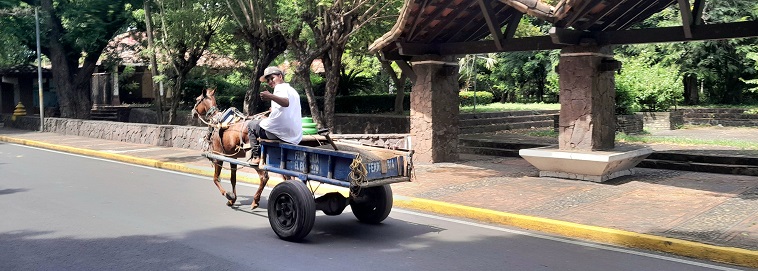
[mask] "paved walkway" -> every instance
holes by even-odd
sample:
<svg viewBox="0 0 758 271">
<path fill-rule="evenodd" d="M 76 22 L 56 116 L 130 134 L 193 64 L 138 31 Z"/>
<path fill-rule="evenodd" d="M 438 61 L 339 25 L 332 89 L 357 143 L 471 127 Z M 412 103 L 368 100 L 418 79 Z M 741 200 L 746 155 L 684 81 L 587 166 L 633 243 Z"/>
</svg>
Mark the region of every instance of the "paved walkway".
<svg viewBox="0 0 758 271">
<path fill-rule="evenodd" d="M 617 245 L 655 250 L 758 268 L 758 177 L 638 168 L 635 175 L 618 178 L 602 184 L 579 181 L 537 177 L 539 172 L 523 159 L 463 154 L 459 162 L 416 166 L 416 179 L 409 183 L 392 184 L 396 206 L 417 209 L 541 231 L 569 237 L 585 239 Z M 211 174 L 211 164 L 196 150 L 160 147 L 58 134 L 0 128 L 0 141 L 22 144 L 201 174 Z M 223 208 L 224 199 L 218 195 L 209 178 L 208 195 L 219 197 L 219 208 Z M 248 198 L 253 191 L 242 189 L 240 195 Z M 691 130 L 687 132 L 705 137 L 702 131 Z M 753 133 L 744 137 L 757 140 Z"/>
</svg>

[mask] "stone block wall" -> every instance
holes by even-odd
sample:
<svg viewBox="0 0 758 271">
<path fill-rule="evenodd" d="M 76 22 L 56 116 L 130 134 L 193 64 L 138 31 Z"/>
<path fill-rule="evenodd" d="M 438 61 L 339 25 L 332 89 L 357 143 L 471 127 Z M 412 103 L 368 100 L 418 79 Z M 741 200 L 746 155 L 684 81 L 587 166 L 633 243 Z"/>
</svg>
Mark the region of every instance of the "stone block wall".
<svg viewBox="0 0 758 271">
<path fill-rule="evenodd" d="M 616 115 L 616 132 L 622 132 L 628 134 L 638 134 L 643 132 L 643 119 L 641 115 L 635 115 Z M 558 132 L 559 128 L 559 115 L 554 115 L 553 118 L 554 131 Z"/>
<path fill-rule="evenodd" d="M 683 113 L 683 118 L 685 123 L 693 125 L 711 125 L 734 126 L 739 126 L 754 127 L 758 126 L 758 114 L 745 114 L 746 109 L 728 108 L 714 108 L 710 109 L 703 108 L 699 109 L 683 109 L 679 110 Z"/>
<path fill-rule="evenodd" d="M 681 111 L 672 111 L 668 112 L 641 112 L 635 113 L 643 118 L 644 129 L 651 130 L 673 130 L 678 128 L 684 124 L 684 120 L 683 115 Z"/>
<path fill-rule="evenodd" d="M 628 134 L 638 134 L 643 132 L 643 117 L 638 115 L 616 115 L 617 120 L 616 125 L 616 132 L 622 132 Z"/>
<path fill-rule="evenodd" d="M 368 134 L 391 133 L 400 133 L 407 134 L 410 130 L 410 117 L 402 115 L 381 115 L 359 114 L 335 114 L 335 127 L 333 132 L 339 134 Z"/>
<path fill-rule="evenodd" d="M 63 134 L 141 144 L 189 149 L 200 149 L 199 140 L 207 134 L 207 127 L 168 125 L 161 125 L 138 123 L 129 123 L 106 121 L 57 118 L 45 118 L 44 132 L 49 132 Z M 408 134 L 333 134 L 332 139 L 347 140 L 363 144 L 394 149 L 409 149 Z M 9 116 L 2 116 L 5 127 L 28 130 L 39 130 L 39 118 L 30 116 L 18 117 L 15 121 L 11 121 Z"/>
</svg>

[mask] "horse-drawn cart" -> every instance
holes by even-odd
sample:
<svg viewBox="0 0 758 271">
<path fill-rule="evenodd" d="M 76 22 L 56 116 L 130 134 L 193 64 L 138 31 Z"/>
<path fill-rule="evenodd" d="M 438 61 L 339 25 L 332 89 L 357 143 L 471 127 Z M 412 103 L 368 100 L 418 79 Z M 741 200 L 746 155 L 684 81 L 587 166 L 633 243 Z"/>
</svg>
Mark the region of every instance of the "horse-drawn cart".
<svg viewBox="0 0 758 271">
<path fill-rule="evenodd" d="M 330 144 L 317 147 L 312 147 L 275 142 L 261 142 L 261 165 L 252 165 L 245 161 L 211 153 L 203 153 L 207 158 L 281 174 L 288 177 L 294 177 L 299 180 L 290 178 L 274 187 L 268 199 L 268 216 L 271 227 L 280 238 L 289 241 L 297 241 L 308 235 L 314 224 L 316 211 L 321 210 L 327 215 L 340 215 L 349 204 L 357 220 L 366 223 L 377 224 L 385 220 L 391 211 L 393 200 L 390 184 L 400 182 L 410 181 L 412 170 L 412 151 L 401 151 L 361 145 L 334 142 L 326 135 Z M 311 181 L 349 188 L 349 195 L 346 197 L 337 192 L 327 193 L 318 197 L 314 195 Z"/>
</svg>

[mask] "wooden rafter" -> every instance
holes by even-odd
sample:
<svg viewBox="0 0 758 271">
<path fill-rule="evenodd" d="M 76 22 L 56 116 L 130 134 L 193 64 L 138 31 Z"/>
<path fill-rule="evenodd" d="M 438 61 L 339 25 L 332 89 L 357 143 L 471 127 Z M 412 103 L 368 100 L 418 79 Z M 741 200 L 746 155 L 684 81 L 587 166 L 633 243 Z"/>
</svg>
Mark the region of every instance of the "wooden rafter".
<svg viewBox="0 0 758 271">
<path fill-rule="evenodd" d="M 500 23 L 497 19 L 488 1 L 482 0 L 478 0 L 479 5 L 482 11 L 483 15 L 496 46 L 500 50 L 502 50 L 501 40 L 503 40 L 504 36 L 500 29 Z"/>
<path fill-rule="evenodd" d="M 486 24 L 479 20 L 475 20 L 468 17 L 461 19 L 467 21 L 458 25 L 462 27 L 456 28 L 460 31 L 448 31 L 445 35 L 441 35 L 440 38 L 442 41 L 446 42 L 450 40 L 456 40 L 460 38 L 468 39 L 474 31 L 471 29 L 476 28 L 486 28 Z M 480 10 L 476 1 L 472 1 L 473 5 L 466 7 L 464 11 L 465 14 L 474 14 L 475 12 Z M 460 19 L 456 18 L 456 22 Z"/>
<path fill-rule="evenodd" d="M 642 3 L 641 1 L 632 1 L 632 3 L 631 7 L 620 9 L 621 10 L 626 10 L 619 16 L 618 16 L 612 21 L 604 26 L 601 30 L 601 31 L 605 31 L 607 30 L 618 22 L 625 16 L 633 11 L 638 5 Z"/>
<path fill-rule="evenodd" d="M 457 35 L 454 37 L 464 37 L 465 40 L 480 39 L 484 37 L 489 33 L 491 33 L 487 24 L 476 20 L 472 20 L 471 24 L 475 25 L 475 30 L 470 31 L 468 35 L 460 36 L 462 35 Z M 502 8 L 497 11 L 494 15 L 497 22 L 502 22 L 497 24 L 497 28 L 501 30 L 501 23 L 506 21 L 507 15 L 503 15 L 503 13 L 507 13 L 507 9 L 508 11 L 510 6 L 502 5 Z"/>
<path fill-rule="evenodd" d="M 657 2 L 651 2 L 650 4 L 641 11 L 635 14 L 623 24 L 619 27 L 614 29 L 617 30 L 622 30 L 624 29 L 631 24 L 635 22 L 636 22 L 637 18 L 645 18 L 649 17 L 645 14 L 652 8 L 658 4 Z"/>
<path fill-rule="evenodd" d="M 587 0 L 583 2 L 583 3 L 572 15 L 566 22 L 563 26 L 564 27 L 568 27 L 573 26 L 573 25 L 578 19 L 583 17 L 593 8 L 598 4 L 604 0 Z"/>
<path fill-rule="evenodd" d="M 689 5 L 689 1 L 687 0 L 678 0 L 679 7 L 681 15 L 682 23 L 685 37 L 688 38 L 692 38 L 692 33 L 691 28 L 693 20 L 692 16 L 693 18 L 692 12 Z"/>
<path fill-rule="evenodd" d="M 596 39 L 602 45 L 638 44 L 709 40 L 758 37 L 758 21 L 741 22 L 707 25 L 702 25 L 692 29 L 693 38 L 685 38 L 682 26 L 670 27 L 628 30 L 610 31 L 592 33 L 592 37 Z M 574 42 L 575 45 L 581 38 L 590 33 L 565 29 L 560 31 L 561 44 L 554 43 L 551 36 L 543 36 L 512 39 L 502 43 L 504 49 L 498 50 L 495 45 L 494 41 L 481 41 L 435 44 L 422 44 L 402 43 L 398 45 L 403 49 L 400 54 L 407 55 L 423 55 L 427 54 L 450 55 L 478 54 L 482 53 L 501 52 L 547 50 L 559 49 Z"/>
<path fill-rule="evenodd" d="M 696 0 L 693 7 L 693 26 L 697 25 L 701 25 L 703 21 L 702 22 L 702 17 L 704 9 L 705 4 L 705 0 Z"/>
<path fill-rule="evenodd" d="M 416 24 L 425 26 L 429 25 L 435 20 L 439 19 L 442 14 L 446 9 L 450 8 L 454 10 L 456 9 L 456 6 L 454 5 L 455 1 L 446 1 L 446 4 L 443 6 L 436 6 L 436 10 L 432 13 L 428 15 L 424 18 L 422 22 Z M 419 33 L 414 32 L 410 32 L 408 36 L 410 37 L 409 40 L 413 40 L 418 37 Z"/>
<path fill-rule="evenodd" d="M 408 63 L 407 61 L 401 60 L 397 60 L 393 62 L 395 62 L 401 70 L 403 74 L 404 74 L 408 77 L 411 82 L 415 84 L 415 83 L 417 79 L 416 75 L 412 68 Z"/>
<path fill-rule="evenodd" d="M 612 6 L 613 7 L 608 8 L 601 14 L 597 15 L 590 20 L 584 23 L 580 26 L 579 27 L 575 26 L 574 27 L 575 29 L 582 30 L 586 30 L 590 28 L 610 14 L 617 10 L 621 5 L 627 2 L 627 0 L 622 0 L 617 2 Z"/>
<path fill-rule="evenodd" d="M 410 31 L 409 32 L 408 36 L 414 36 L 415 31 L 417 26 L 421 24 L 416 23 L 418 22 L 418 21 L 421 17 L 426 11 L 426 7 L 429 2 L 433 0 L 425 0 L 423 4 L 421 6 L 413 22 L 415 22 L 414 23 Z"/>
<path fill-rule="evenodd" d="M 446 24 L 438 24 L 435 29 L 433 29 L 426 38 L 426 39 L 430 41 L 434 41 L 440 33 L 442 33 L 445 29 Z M 456 9 L 454 9 L 453 13 L 449 14 L 450 19 L 450 22 L 454 22 L 458 20 L 465 12 L 465 10 L 469 8 L 469 6 L 464 6 L 466 7 L 460 7 Z"/>
<path fill-rule="evenodd" d="M 505 35 L 505 39 L 512 39 L 514 36 L 521 19 L 522 18 L 524 14 L 515 10 L 514 9 L 511 16 L 507 26 Z"/>
</svg>

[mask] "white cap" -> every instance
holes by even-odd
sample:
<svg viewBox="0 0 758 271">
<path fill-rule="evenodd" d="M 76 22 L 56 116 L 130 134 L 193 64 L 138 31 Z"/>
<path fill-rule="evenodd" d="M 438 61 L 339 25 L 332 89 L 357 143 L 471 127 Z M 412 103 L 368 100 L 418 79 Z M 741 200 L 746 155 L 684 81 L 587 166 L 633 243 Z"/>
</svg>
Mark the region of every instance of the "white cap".
<svg viewBox="0 0 758 271">
<path fill-rule="evenodd" d="M 264 73 L 263 74 L 259 79 L 261 82 L 265 82 L 266 80 L 265 78 L 270 75 L 275 74 L 277 74 L 284 75 L 283 71 L 282 73 L 282 70 L 275 66 L 271 66 L 264 69 Z"/>
</svg>

